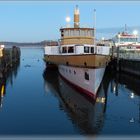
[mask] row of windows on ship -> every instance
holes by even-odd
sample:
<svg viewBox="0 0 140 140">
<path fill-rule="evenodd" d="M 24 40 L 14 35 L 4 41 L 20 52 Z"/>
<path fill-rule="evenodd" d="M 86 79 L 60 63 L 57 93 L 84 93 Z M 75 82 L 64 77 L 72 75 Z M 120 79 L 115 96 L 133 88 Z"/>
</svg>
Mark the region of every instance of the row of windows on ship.
<svg viewBox="0 0 140 140">
<path fill-rule="evenodd" d="M 94 36 L 94 31 L 92 30 L 64 30 L 66 31 L 62 30 L 61 33 L 61 37 L 68 36 L 89 36 L 90 37 Z"/>
<path fill-rule="evenodd" d="M 115 38 L 115 40 L 113 41 L 118 42 L 137 42 L 138 40 L 138 38 Z"/>
<path fill-rule="evenodd" d="M 70 47 L 63 46 L 65 47 L 62 47 L 60 52 L 63 53 L 75 53 L 76 51 L 75 52 L 75 47 L 73 46 L 68 46 Z M 95 48 L 94 47 L 84 46 L 84 53 L 94 53 L 95 51 L 94 50 Z M 81 47 L 82 47 L 82 46 L 81 45 Z"/>
<path fill-rule="evenodd" d="M 61 71 L 71 74 L 72 74 L 76 75 L 76 71 L 74 70 L 72 71 L 71 69 L 67 69 L 66 67 L 66 69 L 62 67 L 61 68 L 60 67 Z M 89 81 L 89 73 L 86 71 L 85 70 L 84 76 L 85 80 Z"/>
</svg>

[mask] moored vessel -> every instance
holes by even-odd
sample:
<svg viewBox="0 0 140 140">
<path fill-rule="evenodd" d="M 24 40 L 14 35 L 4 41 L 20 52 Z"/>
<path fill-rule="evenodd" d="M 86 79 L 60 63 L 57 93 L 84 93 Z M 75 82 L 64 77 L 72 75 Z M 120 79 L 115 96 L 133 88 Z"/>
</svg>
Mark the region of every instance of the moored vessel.
<svg viewBox="0 0 140 140">
<path fill-rule="evenodd" d="M 138 41 L 139 39 L 138 32 L 139 31 L 135 30 L 131 33 L 128 33 L 127 29 L 126 28 L 126 24 L 125 27 L 125 31 L 121 32 L 120 32 L 115 36 L 113 40 L 114 40 L 116 47 L 118 47 L 121 49 L 119 50 L 132 51 L 136 51 L 140 50 L 140 42 Z"/>
<path fill-rule="evenodd" d="M 74 11 L 74 27 L 72 27 L 68 26 L 60 29 L 61 34 L 61 38 L 59 41 L 58 46 L 45 46 L 45 52 L 44 59 L 47 65 L 47 67 L 54 65 L 53 64 L 58 66 L 58 69 L 61 76 L 71 84 L 78 90 L 82 92 L 80 93 L 86 94 L 91 97 L 96 98 L 96 95 L 101 82 L 107 65 L 110 60 L 110 48 L 109 46 L 101 45 L 97 45 L 97 43 L 95 37 L 95 28 L 80 27 L 80 14 L 78 6 L 77 5 Z M 68 17 L 67 20 L 69 20 Z"/>
</svg>

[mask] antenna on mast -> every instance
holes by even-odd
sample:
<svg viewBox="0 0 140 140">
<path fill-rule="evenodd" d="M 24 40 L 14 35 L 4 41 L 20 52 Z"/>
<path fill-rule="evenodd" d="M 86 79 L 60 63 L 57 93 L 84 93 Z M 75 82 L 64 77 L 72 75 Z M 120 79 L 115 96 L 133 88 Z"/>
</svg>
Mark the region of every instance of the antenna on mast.
<svg viewBox="0 0 140 140">
<path fill-rule="evenodd" d="M 125 32 L 127 32 L 127 25 L 125 23 Z"/>
</svg>

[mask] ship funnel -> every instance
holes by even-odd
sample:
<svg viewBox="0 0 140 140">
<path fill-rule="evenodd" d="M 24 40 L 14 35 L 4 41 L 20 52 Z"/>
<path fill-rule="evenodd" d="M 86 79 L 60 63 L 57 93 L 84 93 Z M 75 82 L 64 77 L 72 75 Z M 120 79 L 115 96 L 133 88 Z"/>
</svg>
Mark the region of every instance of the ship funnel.
<svg viewBox="0 0 140 140">
<path fill-rule="evenodd" d="M 79 13 L 80 15 L 79 9 L 77 4 L 76 7 L 74 11 L 74 28 L 79 28 L 79 18 L 80 20 Z"/>
</svg>

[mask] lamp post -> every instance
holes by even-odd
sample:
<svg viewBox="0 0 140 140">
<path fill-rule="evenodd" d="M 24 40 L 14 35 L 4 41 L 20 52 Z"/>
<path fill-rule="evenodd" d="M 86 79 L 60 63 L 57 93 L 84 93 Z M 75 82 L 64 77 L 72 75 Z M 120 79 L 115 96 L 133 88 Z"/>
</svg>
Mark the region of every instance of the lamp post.
<svg viewBox="0 0 140 140">
<path fill-rule="evenodd" d="M 120 69 L 119 57 L 120 49 L 120 34 L 118 34 L 118 39 L 117 52 L 117 71 L 121 70 Z"/>
<path fill-rule="evenodd" d="M 70 23 L 71 20 L 69 16 L 67 16 L 66 19 L 65 19 L 67 24 L 66 27 L 70 27 L 69 23 Z"/>
<path fill-rule="evenodd" d="M 133 33 L 136 37 L 138 35 L 138 31 L 136 30 L 134 30 Z"/>
<path fill-rule="evenodd" d="M 135 40 L 137 43 L 137 38 L 138 32 L 139 31 L 135 30 L 133 31 L 133 35 L 134 35 L 136 40 Z"/>
</svg>

